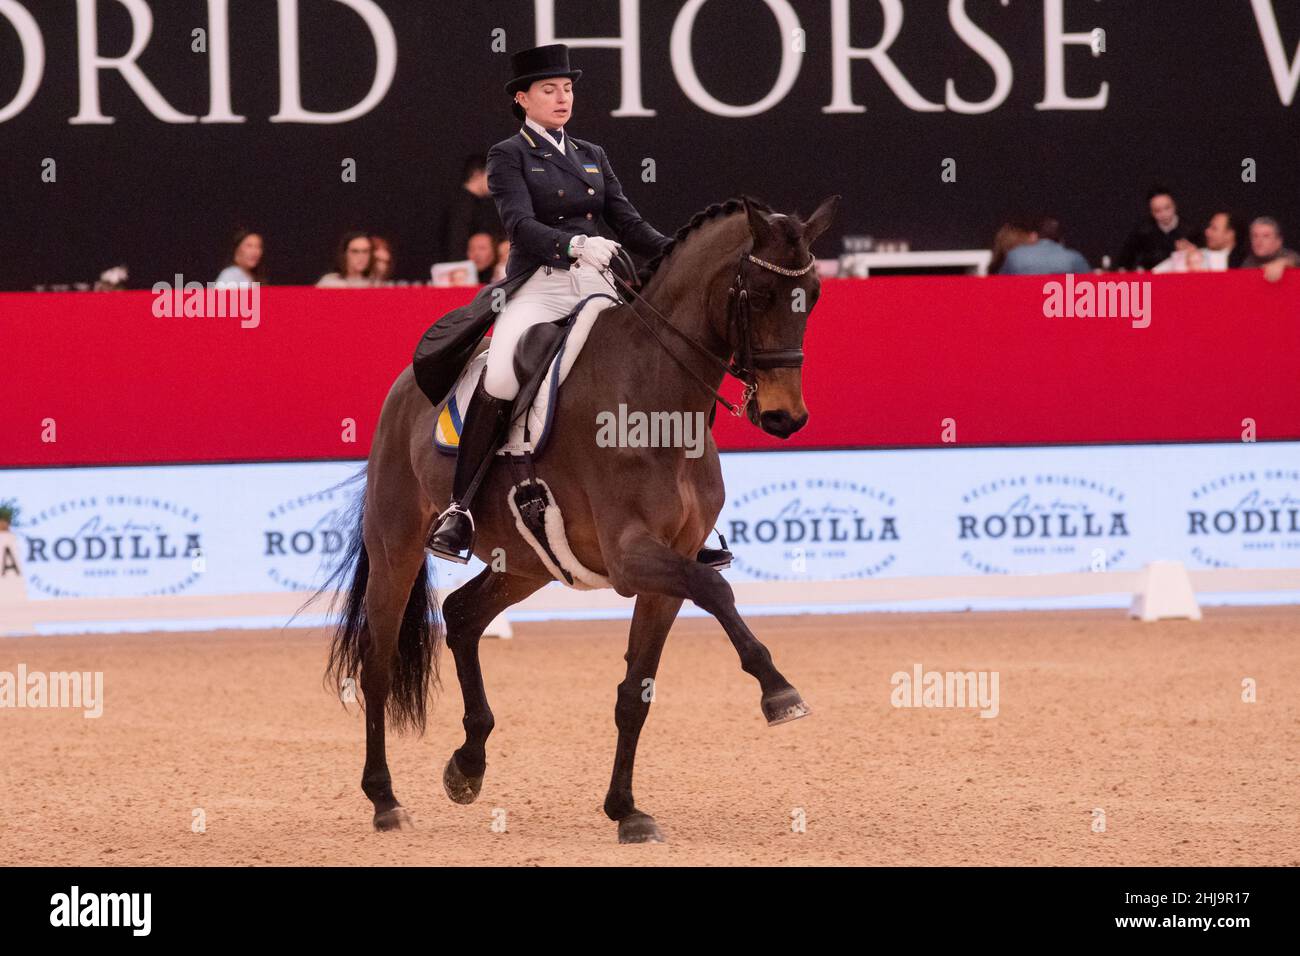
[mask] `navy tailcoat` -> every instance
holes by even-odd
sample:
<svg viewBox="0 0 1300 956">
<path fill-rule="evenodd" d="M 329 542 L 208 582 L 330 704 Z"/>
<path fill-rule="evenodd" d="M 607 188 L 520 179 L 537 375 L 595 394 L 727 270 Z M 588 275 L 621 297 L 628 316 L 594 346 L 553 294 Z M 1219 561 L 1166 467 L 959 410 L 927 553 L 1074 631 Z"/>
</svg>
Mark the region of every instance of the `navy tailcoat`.
<svg viewBox="0 0 1300 956">
<path fill-rule="evenodd" d="M 509 299 L 540 266 L 568 269 L 572 262 L 566 250 L 574 235 L 600 236 L 598 225 L 603 219 L 621 245 L 647 258 L 657 255 L 670 240 L 646 222 L 627 199 L 602 147 L 566 134 L 564 154 L 526 125 L 511 137 L 493 146 L 487 157 L 488 185 L 512 245 L 505 278 L 482 288 L 471 302 L 446 314 L 427 330 L 417 347 L 413 363 L 418 384 L 434 404 L 441 403 L 497 316 L 492 303 Z"/>
</svg>

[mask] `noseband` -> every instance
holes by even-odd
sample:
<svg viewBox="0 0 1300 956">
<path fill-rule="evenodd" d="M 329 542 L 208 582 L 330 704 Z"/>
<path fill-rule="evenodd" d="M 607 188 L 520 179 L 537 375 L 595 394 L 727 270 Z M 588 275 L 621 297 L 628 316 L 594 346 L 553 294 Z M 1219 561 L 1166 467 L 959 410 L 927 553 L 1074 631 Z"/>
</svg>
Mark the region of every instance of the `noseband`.
<svg viewBox="0 0 1300 956">
<path fill-rule="evenodd" d="M 757 371 L 778 368 L 801 368 L 805 359 L 802 348 L 758 349 L 754 347 L 751 310 L 747 271 L 750 263 L 777 274 L 790 277 L 802 277 L 815 267 L 815 258 L 811 256 L 807 264 L 799 269 L 791 269 L 771 263 L 746 252 L 741 254 L 734 279 L 728 291 L 727 343 L 731 353 L 730 360 L 724 361 L 670 322 L 612 269 L 607 271 L 626 293 L 625 300 L 636 316 L 674 360 L 735 416 L 741 416 L 758 393 Z M 637 308 L 637 302 L 642 303 L 670 329 L 724 372 L 738 379 L 745 385 L 739 405 L 733 404 L 688 366 L 673 352 Z M 636 273 L 628 254 L 620 246 L 617 255 L 635 283 Z"/>
<path fill-rule="evenodd" d="M 753 345 L 750 295 L 745 270 L 751 262 L 765 269 L 784 276 L 797 277 L 803 276 L 815 266 L 815 259 L 810 256 L 809 262 L 801 269 L 789 269 L 761 259 L 747 252 L 740 259 L 735 278 L 728 292 L 729 301 L 728 336 L 734 331 L 739 342 L 733 349 L 733 357 L 726 367 L 726 372 L 746 384 L 739 409 L 731 409 L 733 414 L 740 415 L 757 394 L 757 371 L 778 368 L 801 368 L 804 362 L 803 348 L 756 349 Z"/>
</svg>

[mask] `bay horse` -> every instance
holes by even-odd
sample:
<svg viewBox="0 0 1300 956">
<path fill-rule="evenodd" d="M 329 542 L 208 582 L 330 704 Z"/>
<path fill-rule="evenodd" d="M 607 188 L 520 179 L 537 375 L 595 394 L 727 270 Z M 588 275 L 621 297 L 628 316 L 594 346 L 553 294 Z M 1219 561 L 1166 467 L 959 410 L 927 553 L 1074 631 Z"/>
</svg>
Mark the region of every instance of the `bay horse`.
<svg viewBox="0 0 1300 956">
<path fill-rule="evenodd" d="M 802 394 L 802 345 L 807 319 L 821 288 L 809 247 L 828 227 L 840 197 L 827 198 L 805 222 L 743 195 L 698 212 L 641 271 L 642 293 L 600 312 L 559 394 L 551 439 L 535 465 L 561 509 L 570 548 L 582 565 L 606 577 L 618 595 L 635 598 L 623 679 L 617 690 L 615 759 L 603 811 L 617 824 L 620 843 L 662 842 L 661 829 L 633 802 L 632 775 L 638 738 L 649 709 L 642 682 L 654 679 L 669 629 L 687 598 L 719 620 L 747 671 L 760 685 L 762 710 L 770 725 L 803 716 L 809 709 L 736 610 L 732 588 L 716 569 L 695 559 L 723 506 L 725 494 L 716 444 L 706 429 L 703 453 L 692 458 L 680 447 L 601 447 L 596 440 L 598 415 L 625 405 L 632 410 L 710 414 L 727 369 L 747 383 L 742 406 L 750 422 L 783 439 L 796 432 L 809 418 Z M 423 732 L 429 689 L 437 684 L 437 648 L 443 636 L 451 649 L 463 698 L 465 740 L 445 764 L 442 783 L 453 802 L 470 803 L 480 794 L 486 767 L 485 743 L 494 726 L 479 665 L 479 637 L 495 616 L 553 580 L 551 574 L 519 532 L 507 500 L 511 474 L 501 461 L 488 471 L 475 503 L 476 554 L 488 567 L 445 598 L 440 622 L 424 548 L 432 523 L 450 499 L 454 461 L 435 452 L 432 436 L 441 407 L 432 406 L 407 366 L 388 393 L 370 450 L 357 520 L 335 581 L 352 577 L 331 647 L 327 676 L 338 687 L 357 674 L 364 699 L 366 752 L 361 788 L 374 805 L 373 825 L 380 831 L 408 828 L 412 820 L 394 795 L 385 749 L 386 725 Z"/>
</svg>

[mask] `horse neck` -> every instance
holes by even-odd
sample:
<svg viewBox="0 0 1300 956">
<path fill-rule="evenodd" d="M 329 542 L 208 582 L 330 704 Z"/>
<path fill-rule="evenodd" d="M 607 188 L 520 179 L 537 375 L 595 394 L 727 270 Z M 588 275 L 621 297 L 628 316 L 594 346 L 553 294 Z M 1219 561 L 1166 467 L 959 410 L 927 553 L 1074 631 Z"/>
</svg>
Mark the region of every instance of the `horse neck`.
<svg viewBox="0 0 1300 956">
<path fill-rule="evenodd" d="M 751 238 L 746 216 L 741 212 L 708 224 L 674 251 L 646 291 L 645 300 L 683 335 L 678 335 L 663 327 L 664 322 L 641 303 L 637 309 L 681 363 L 674 361 L 634 316 L 631 320 L 641 334 L 632 340 L 638 360 L 649 359 L 663 373 L 657 376 L 676 394 L 689 395 L 688 406 L 710 409 L 715 399 L 683 368 L 683 364 L 716 391 L 724 377 L 723 369 L 681 339 L 687 337 L 721 362 L 729 360 L 728 297 L 741 251 Z"/>
</svg>

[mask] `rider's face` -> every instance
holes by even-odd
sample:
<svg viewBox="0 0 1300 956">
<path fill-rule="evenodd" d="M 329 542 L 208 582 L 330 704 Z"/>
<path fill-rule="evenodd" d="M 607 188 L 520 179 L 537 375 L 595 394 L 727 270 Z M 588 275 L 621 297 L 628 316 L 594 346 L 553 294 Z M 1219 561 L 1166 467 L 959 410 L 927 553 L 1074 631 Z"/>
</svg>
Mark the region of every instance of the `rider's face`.
<svg viewBox="0 0 1300 956">
<path fill-rule="evenodd" d="M 516 98 L 528 116 L 538 123 L 549 128 L 566 125 L 571 115 L 574 97 L 572 80 L 565 78 L 553 78 L 540 80 L 532 83 L 528 90 L 520 92 Z"/>
</svg>

